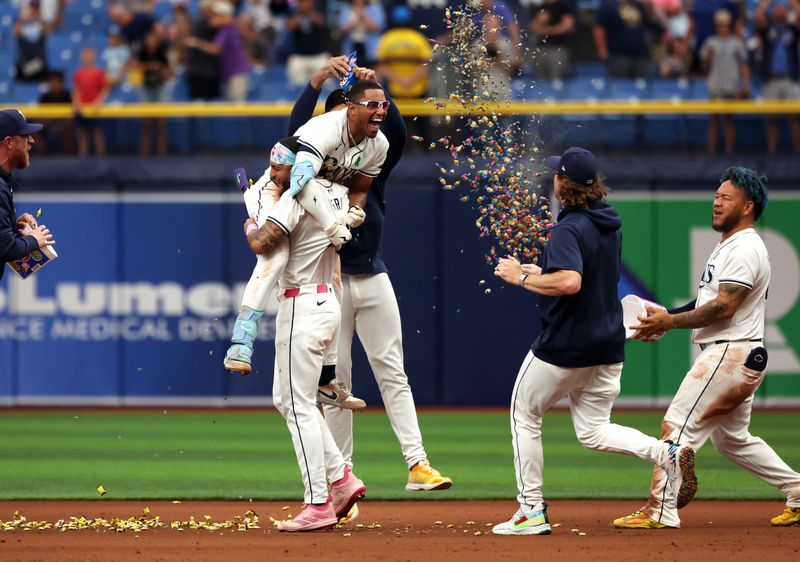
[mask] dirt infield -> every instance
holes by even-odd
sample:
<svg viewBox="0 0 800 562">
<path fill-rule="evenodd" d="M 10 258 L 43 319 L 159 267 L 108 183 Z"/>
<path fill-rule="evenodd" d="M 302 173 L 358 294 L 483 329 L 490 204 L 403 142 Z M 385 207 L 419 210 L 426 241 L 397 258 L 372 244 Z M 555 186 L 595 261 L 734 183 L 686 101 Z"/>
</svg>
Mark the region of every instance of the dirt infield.
<svg viewBox="0 0 800 562">
<path fill-rule="evenodd" d="M 115 532 L 112 528 L 73 530 L 25 530 L 0 531 L 0 558 L 4 561 L 109 561 L 306 560 L 316 558 L 334 560 L 431 560 L 486 561 L 495 559 L 518 560 L 544 557 L 548 560 L 701 560 L 708 562 L 744 559 L 778 560 L 780 555 L 795 560 L 800 552 L 800 527 L 772 528 L 768 519 L 783 511 L 780 502 L 696 502 L 682 511 L 683 523 L 681 530 L 616 530 L 609 521 L 636 509 L 636 501 L 553 501 L 549 508 L 550 518 L 555 527 L 553 535 L 538 537 L 493 537 L 489 525 L 509 517 L 515 508 L 514 501 L 482 501 L 362 502 L 359 519 L 337 530 L 303 534 L 286 534 L 274 529 L 268 517 L 279 519 L 298 511 L 298 503 L 284 509 L 287 503 L 237 502 L 116 502 L 16 501 L 0 502 L 0 521 L 9 522 L 17 511 L 31 521 L 69 521 L 71 517 L 118 519 L 159 517 L 164 527 L 136 531 Z M 260 517 L 259 529 L 240 531 L 235 527 L 213 531 L 187 528 L 181 531 L 171 528 L 171 522 L 201 522 L 205 525 L 228 520 L 238 522 L 251 509 Z"/>
</svg>

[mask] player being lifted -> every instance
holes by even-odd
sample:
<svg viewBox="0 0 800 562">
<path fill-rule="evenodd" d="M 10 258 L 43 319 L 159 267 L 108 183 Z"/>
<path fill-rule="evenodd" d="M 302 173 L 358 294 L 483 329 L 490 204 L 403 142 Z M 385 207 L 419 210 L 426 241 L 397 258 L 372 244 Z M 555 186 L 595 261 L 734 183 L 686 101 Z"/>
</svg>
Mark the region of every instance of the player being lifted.
<svg viewBox="0 0 800 562">
<path fill-rule="evenodd" d="M 276 320 L 275 349 L 275 371 L 272 391 L 275 405 L 286 421 L 291 435 L 305 489 L 303 510 L 293 519 L 279 522 L 278 529 L 282 531 L 307 531 L 332 527 L 347 514 L 359 498 L 365 495 L 364 483 L 354 476 L 344 460 L 316 404 L 318 381 L 321 370 L 335 370 L 337 338 L 340 321 L 340 305 L 333 293 L 333 277 L 338 258 L 320 225 L 289 193 L 284 192 L 260 228 L 249 218 L 245 223 L 245 232 L 251 249 L 258 254 L 268 254 L 278 248 L 286 248 L 288 257 L 279 279 L 279 308 Z M 345 214 L 347 191 L 343 186 L 326 180 L 313 179 L 308 182 L 316 184 L 318 197 L 325 197 L 340 219 Z M 285 165 L 292 164 L 297 150 L 297 137 L 287 137 L 275 146 Z M 276 188 L 281 192 L 286 188 L 285 178 L 274 174 Z"/>
<path fill-rule="evenodd" d="M 346 110 L 327 113 L 311 119 L 296 131 L 300 148 L 291 170 L 290 193 L 306 211 L 320 223 L 333 245 L 338 248 L 350 239 L 349 227 L 355 227 L 363 223 L 367 192 L 374 178 L 379 174 L 388 149 L 388 142 L 380 129 L 389 104 L 380 85 L 363 79 L 350 89 Z M 266 259 L 260 258 L 246 289 L 233 332 L 232 343 L 226 355 L 223 366 L 229 371 L 249 374 L 257 323 L 263 313 L 268 298 L 285 261 L 284 252 L 280 251 Z M 317 177 L 349 186 L 350 209 L 345 217 L 337 219 L 327 195 L 317 183 L 308 181 Z M 270 206 L 275 196 L 267 189 L 269 169 L 254 187 L 248 210 L 253 218 Z"/>
</svg>

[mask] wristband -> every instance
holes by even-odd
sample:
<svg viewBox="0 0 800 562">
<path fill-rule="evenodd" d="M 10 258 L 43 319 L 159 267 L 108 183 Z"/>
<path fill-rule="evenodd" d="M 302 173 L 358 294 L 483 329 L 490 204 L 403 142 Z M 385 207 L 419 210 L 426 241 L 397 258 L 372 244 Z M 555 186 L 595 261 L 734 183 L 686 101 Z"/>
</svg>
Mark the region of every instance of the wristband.
<svg viewBox="0 0 800 562">
<path fill-rule="evenodd" d="M 258 227 L 256 224 L 252 223 L 250 223 L 247 228 L 245 233 L 247 237 L 253 231 L 258 229 Z"/>
<path fill-rule="evenodd" d="M 525 280 L 527 279 L 528 275 L 529 274 L 521 273 L 517 280 L 517 284 L 520 286 L 524 286 Z"/>
</svg>

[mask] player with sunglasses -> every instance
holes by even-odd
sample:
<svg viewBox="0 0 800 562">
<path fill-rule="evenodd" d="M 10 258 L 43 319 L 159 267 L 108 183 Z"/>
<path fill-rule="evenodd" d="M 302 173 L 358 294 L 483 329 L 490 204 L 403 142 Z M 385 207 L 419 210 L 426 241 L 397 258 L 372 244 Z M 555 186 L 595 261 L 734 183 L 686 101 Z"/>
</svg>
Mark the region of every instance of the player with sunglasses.
<svg viewBox="0 0 800 562">
<path fill-rule="evenodd" d="M 381 119 L 381 130 L 389 142 L 387 155 L 379 174 L 372 182 L 366 197 L 364 225 L 352 229 L 352 241 L 340 249 L 342 276 L 342 316 L 337 353 L 338 358 L 333 381 L 320 380 L 319 402 L 324 403 L 326 420 L 347 464 L 352 467 L 353 441 L 353 409 L 327 397 L 324 392 L 326 383 L 345 390 L 344 396 L 351 397 L 352 367 L 351 351 L 354 334 L 358 335 L 373 371 L 391 424 L 409 469 L 406 491 L 444 490 L 452 486 L 452 481 L 429 464 L 417 418 L 413 395 L 404 368 L 400 311 L 381 250 L 385 213 L 385 192 L 389 176 L 402 156 L 407 134 L 402 115 L 384 90 L 376 90 L 373 85 L 377 82 L 375 72 L 369 69 L 357 67 L 353 70 L 358 80 L 350 94 L 349 104 L 343 90 L 332 91 L 325 103 L 326 115 L 338 114 L 342 119 L 346 113 L 355 126 L 364 125 L 357 119 Z M 311 119 L 324 83 L 329 78 L 340 79 L 350 71 L 346 57 L 333 57 L 326 63 L 309 83 L 295 104 L 290 117 L 289 130 L 294 131 L 304 123 L 313 124 L 318 118 Z M 369 85 L 363 98 L 358 95 L 360 84 Z"/>
</svg>

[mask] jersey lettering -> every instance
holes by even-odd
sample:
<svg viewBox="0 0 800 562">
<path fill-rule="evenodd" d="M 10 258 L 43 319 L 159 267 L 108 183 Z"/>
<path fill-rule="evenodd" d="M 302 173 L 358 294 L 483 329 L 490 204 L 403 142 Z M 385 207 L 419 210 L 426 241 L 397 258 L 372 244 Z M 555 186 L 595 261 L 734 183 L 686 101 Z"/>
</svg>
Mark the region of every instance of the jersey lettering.
<svg viewBox="0 0 800 562">
<path fill-rule="evenodd" d="M 336 183 L 345 184 L 358 171 L 355 169 L 341 166 L 338 160 L 328 154 L 323 162 L 319 172 L 318 177 L 326 179 Z"/>
<path fill-rule="evenodd" d="M 715 266 L 712 264 L 707 264 L 706 268 L 702 274 L 700 283 L 699 287 L 702 288 L 711 283 L 712 283 L 713 279 L 714 272 Z"/>
</svg>

